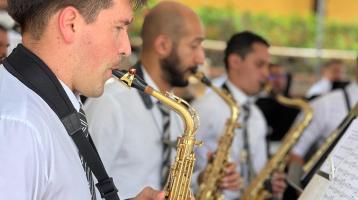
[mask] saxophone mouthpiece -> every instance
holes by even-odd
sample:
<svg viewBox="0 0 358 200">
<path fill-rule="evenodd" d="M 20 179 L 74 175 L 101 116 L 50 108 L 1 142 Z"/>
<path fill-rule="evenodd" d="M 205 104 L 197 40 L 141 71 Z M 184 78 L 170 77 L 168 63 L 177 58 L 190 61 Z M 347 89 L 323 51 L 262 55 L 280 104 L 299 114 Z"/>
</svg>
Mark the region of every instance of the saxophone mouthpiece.
<svg viewBox="0 0 358 200">
<path fill-rule="evenodd" d="M 148 93 L 147 89 L 148 90 L 150 90 L 150 88 L 145 81 L 138 76 L 136 74 L 136 69 L 132 68 L 127 71 L 125 70 L 114 70 L 113 69 L 112 74 L 116 77 L 124 84 L 129 87 L 133 87 L 143 92 Z"/>
<path fill-rule="evenodd" d="M 197 68 L 193 68 L 191 71 L 194 77 L 196 77 L 200 81 L 206 85 L 210 87 L 212 84 L 210 80 L 206 77 L 204 73 L 197 70 Z"/>
<path fill-rule="evenodd" d="M 115 77 L 120 79 L 122 77 L 126 74 L 126 70 L 121 70 L 116 69 L 112 70 L 112 75 L 115 76 Z"/>
<path fill-rule="evenodd" d="M 268 95 L 273 97 L 276 96 L 275 92 L 274 92 L 271 84 L 267 82 L 262 82 L 260 83 L 261 85 L 261 90 L 263 91 Z"/>
<path fill-rule="evenodd" d="M 135 78 L 135 71 L 136 73 L 135 69 L 133 70 L 131 70 L 127 72 L 126 70 L 112 70 L 112 74 L 116 77 L 123 83 L 127 86 L 130 87 L 132 87 L 133 82 Z"/>
<path fill-rule="evenodd" d="M 192 74 L 196 74 L 196 73 L 198 70 L 198 68 L 196 67 L 191 69 Z"/>
</svg>

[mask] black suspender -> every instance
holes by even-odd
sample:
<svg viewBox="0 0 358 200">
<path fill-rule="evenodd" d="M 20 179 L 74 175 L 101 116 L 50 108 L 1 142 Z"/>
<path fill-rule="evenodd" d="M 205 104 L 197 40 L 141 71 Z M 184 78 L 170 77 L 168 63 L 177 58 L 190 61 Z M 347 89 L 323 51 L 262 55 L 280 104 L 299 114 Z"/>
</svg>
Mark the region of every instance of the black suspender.
<svg viewBox="0 0 358 200">
<path fill-rule="evenodd" d="M 25 85 L 39 95 L 51 108 L 57 115 L 65 127 L 68 133 L 71 137 L 78 148 L 80 153 L 83 157 L 96 177 L 99 183 L 95 184 L 100 192 L 102 198 L 109 200 L 119 200 L 118 191 L 113 182 L 113 179 L 109 177 L 91 138 L 88 141 L 82 132 L 79 114 L 75 109 L 59 81 L 50 69 L 35 55 L 26 49 L 21 45 L 19 45 L 8 58 L 6 58 L 3 64 L 8 71 Z"/>
<path fill-rule="evenodd" d="M 347 86 L 342 89 L 343 91 L 344 96 L 347 110 L 347 113 L 349 113 L 351 109 L 351 104 L 347 90 Z"/>
</svg>

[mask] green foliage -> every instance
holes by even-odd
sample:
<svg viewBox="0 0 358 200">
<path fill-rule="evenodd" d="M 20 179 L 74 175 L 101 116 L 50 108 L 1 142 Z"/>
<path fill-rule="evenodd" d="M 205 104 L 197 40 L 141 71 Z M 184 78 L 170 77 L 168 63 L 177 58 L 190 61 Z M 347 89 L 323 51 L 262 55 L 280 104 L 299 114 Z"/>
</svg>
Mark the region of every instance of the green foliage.
<svg viewBox="0 0 358 200">
<path fill-rule="evenodd" d="M 251 30 L 263 36 L 269 40 L 272 45 L 282 46 L 301 47 L 311 48 L 315 47 L 316 35 L 316 21 L 314 16 L 303 17 L 294 15 L 287 17 L 275 17 L 262 13 L 255 14 L 246 12 L 240 13 L 234 12 L 230 10 L 221 10 L 216 8 L 202 7 L 197 10 L 207 30 L 207 38 L 217 40 L 227 40 L 233 33 L 244 30 Z M 358 24 L 344 24 L 336 22 L 325 22 L 325 33 L 324 37 L 323 48 L 331 49 L 358 50 Z"/>
<path fill-rule="evenodd" d="M 202 7 L 196 10 L 196 11 L 202 20 L 206 30 L 206 35 L 208 39 L 227 41 L 231 35 L 238 31 L 249 30 L 253 31 L 263 36 L 269 40 L 272 45 L 281 46 L 299 47 L 314 48 L 316 41 L 316 22 L 314 16 L 303 17 L 294 15 L 287 17 L 270 16 L 264 13 L 255 13 L 255 14 L 247 12 L 238 13 L 232 6 L 228 6 L 226 9 L 221 9 L 210 7 Z M 326 22 L 324 28 L 325 32 L 324 37 L 323 48 L 331 49 L 358 50 L 358 24 L 344 24 L 337 22 Z M 157 0 L 149 0 L 147 8 L 140 10 L 135 13 L 135 20 L 130 32 L 132 36 L 138 36 L 140 32 L 140 29 L 146 9 L 153 7 L 156 4 Z"/>
</svg>

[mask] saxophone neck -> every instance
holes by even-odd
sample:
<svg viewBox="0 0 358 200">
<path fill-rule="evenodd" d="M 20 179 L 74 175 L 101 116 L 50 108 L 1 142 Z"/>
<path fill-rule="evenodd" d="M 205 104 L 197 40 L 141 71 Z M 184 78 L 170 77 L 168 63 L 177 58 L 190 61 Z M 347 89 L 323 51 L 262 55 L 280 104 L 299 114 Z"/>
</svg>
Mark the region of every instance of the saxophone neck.
<svg viewBox="0 0 358 200">
<path fill-rule="evenodd" d="M 300 98 L 290 98 L 274 91 L 272 85 L 268 83 L 266 83 L 263 87 L 263 91 L 270 97 L 271 97 L 275 99 L 281 104 L 286 106 L 291 107 L 297 108 L 301 110 L 305 113 L 309 113 L 313 111 L 312 110 L 309 104 L 304 100 Z"/>
<path fill-rule="evenodd" d="M 166 92 L 161 92 L 156 90 L 150 86 L 148 86 L 146 82 L 136 75 L 136 69 L 131 69 L 127 71 L 125 70 L 113 70 L 112 73 L 118 80 L 124 84 L 129 87 L 133 87 L 147 94 L 152 96 L 157 99 L 165 105 L 179 114 L 183 121 L 185 126 L 184 133 L 186 136 L 193 137 L 198 127 L 199 120 L 195 111 L 186 101 L 178 97 L 173 94 Z"/>
<path fill-rule="evenodd" d="M 305 116 L 310 116 L 310 118 L 312 117 L 313 113 L 313 111 L 311 107 L 308 102 L 300 98 L 289 98 L 279 94 L 277 95 L 276 96 L 276 100 L 281 104 L 289 107 L 293 107 L 298 108 L 303 112 Z"/>
<path fill-rule="evenodd" d="M 239 111 L 238 104 L 231 94 L 225 90 L 219 88 L 213 85 L 211 81 L 207 78 L 203 72 L 198 71 L 194 71 L 192 75 L 195 78 L 204 84 L 208 87 L 212 89 L 216 94 L 220 96 L 229 107 L 230 109 L 231 115 L 230 119 L 236 122 L 238 118 L 239 114 Z"/>
<path fill-rule="evenodd" d="M 152 89 L 149 94 L 154 97 L 174 111 L 179 115 L 184 123 L 184 133 L 186 136 L 193 137 L 198 127 L 199 121 L 198 117 L 196 112 L 191 105 L 184 100 L 168 92 L 163 93 L 159 91 Z"/>
</svg>

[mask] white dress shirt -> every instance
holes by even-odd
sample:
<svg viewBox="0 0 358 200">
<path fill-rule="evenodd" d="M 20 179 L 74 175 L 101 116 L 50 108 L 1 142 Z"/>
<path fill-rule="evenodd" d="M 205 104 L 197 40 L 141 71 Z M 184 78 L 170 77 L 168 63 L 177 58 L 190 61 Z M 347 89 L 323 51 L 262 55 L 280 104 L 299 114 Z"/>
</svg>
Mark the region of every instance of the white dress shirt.
<svg viewBox="0 0 358 200">
<path fill-rule="evenodd" d="M 198 189 L 196 184 L 198 172 L 202 171 L 205 167 L 207 163 L 207 152 L 214 152 L 217 148 L 218 141 L 224 130 L 226 122 L 230 115 L 230 110 L 228 106 L 217 94 L 212 91 L 208 92 L 202 97 L 194 102 L 193 105 L 199 114 L 200 124 L 197 134 L 198 140 L 202 140 L 204 143 L 203 147 L 197 148 L 196 154 L 197 158 L 195 178 L 193 180 L 195 189 Z M 251 156 L 253 167 L 256 174 L 263 168 L 267 160 L 267 152 L 265 138 L 267 129 L 267 125 L 263 115 L 256 105 L 254 103 L 250 103 L 250 116 L 248 120 L 248 133 Z M 232 147 L 232 151 L 230 157 L 230 161 L 237 164 L 237 169 L 240 173 L 240 152 L 243 148 L 243 144 L 244 138 L 243 139 L 242 129 L 236 129 Z M 226 81 L 227 86 L 239 105 L 242 105 L 252 100 L 238 88 L 233 85 L 230 81 Z M 225 199 L 234 199 L 239 197 L 239 192 L 233 192 L 225 191 Z M 240 109 L 239 123 L 242 123 L 244 114 L 243 113 L 243 109 Z"/>
<path fill-rule="evenodd" d="M 122 199 L 131 198 L 138 194 L 145 186 L 150 186 L 156 189 L 160 189 L 162 154 L 163 149 L 161 137 L 163 127 L 162 122 L 162 116 L 158 107 L 156 104 L 157 100 L 151 97 L 154 106 L 150 109 L 146 108 L 137 90 L 133 88 L 130 89 L 112 78 L 106 85 L 104 94 L 100 98 L 92 99 L 88 99 L 84 107 L 88 119 L 90 132 L 104 164 L 109 173 L 113 178 L 119 190 L 119 194 Z M 176 140 L 177 136 L 182 135 L 183 126 L 177 113 L 170 111 L 170 138 L 172 141 Z M 144 69 L 144 80 L 151 86 L 156 89 L 157 88 L 152 80 Z M 175 148 L 171 151 L 175 154 Z"/>
<path fill-rule="evenodd" d="M 302 157 L 304 156 L 312 145 L 319 140 L 322 140 L 328 137 L 338 126 L 344 118 L 348 113 L 347 106 L 345 99 L 344 94 L 342 90 L 337 90 L 316 99 L 311 102 L 310 104 L 313 110 L 313 119 L 309 125 L 302 134 L 298 142 L 293 149 L 293 153 L 294 153 Z M 356 82 L 347 85 L 346 89 L 351 105 L 350 104 L 351 109 L 358 101 L 358 86 Z"/>
<path fill-rule="evenodd" d="M 52 200 L 87 200 L 91 199 L 91 195 L 85 173 L 81 163 L 78 150 L 72 139 L 57 116 L 52 110 L 36 93 L 29 89 L 7 71 L 4 66 L 0 66 L 0 177 L 0 199 L 33 200 L 31 199 Z M 78 111 L 80 106 L 76 97 L 68 87 L 62 84 L 73 105 Z"/>
<path fill-rule="evenodd" d="M 322 78 L 317 82 L 312 85 L 309 89 L 306 95 L 306 97 L 310 98 L 311 97 L 319 95 L 322 95 L 327 93 L 331 91 L 332 87 L 332 83 L 328 80 L 324 78 Z"/>
<path fill-rule="evenodd" d="M 7 55 L 11 55 L 10 54 L 16 47 L 16 46 L 22 42 L 22 38 L 21 34 L 13 30 L 9 30 L 8 33 L 9 46 L 7 50 Z"/>
</svg>

